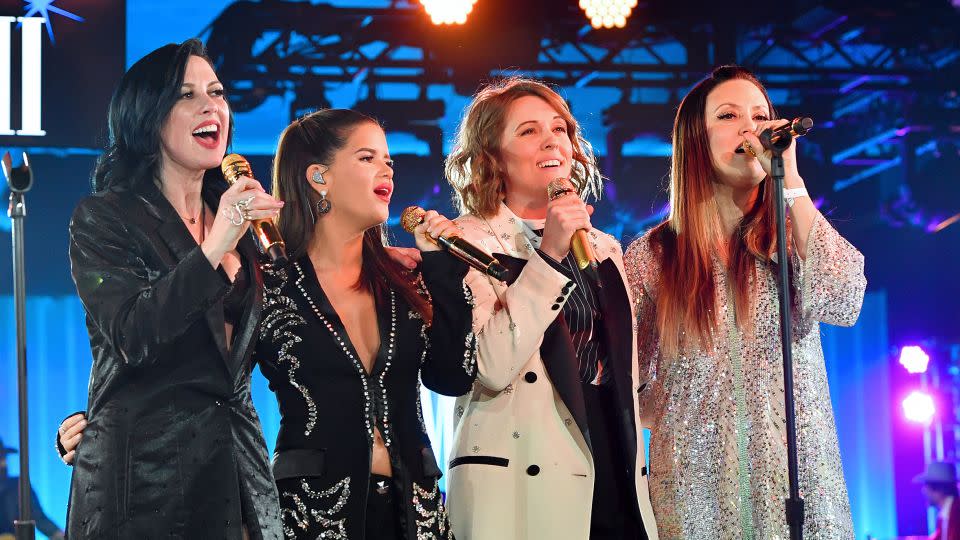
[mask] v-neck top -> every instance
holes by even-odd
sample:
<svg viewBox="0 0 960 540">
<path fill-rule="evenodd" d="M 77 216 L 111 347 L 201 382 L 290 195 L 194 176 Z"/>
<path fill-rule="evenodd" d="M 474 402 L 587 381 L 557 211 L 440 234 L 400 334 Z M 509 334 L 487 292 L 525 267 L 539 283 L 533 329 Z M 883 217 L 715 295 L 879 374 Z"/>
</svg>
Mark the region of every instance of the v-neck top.
<svg viewBox="0 0 960 540">
<path fill-rule="evenodd" d="M 425 253 L 419 278 L 421 294 L 432 298 L 433 322 L 428 326 L 419 313 L 410 306 L 400 291 L 392 289 L 376 303 L 375 312 L 382 342 L 371 373 L 366 372 L 341 320 L 323 290 L 308 258 L 303 256 L 282 269 L 265 268 L 264 308 L 255 358 L 277 397 L 281 415 L 274 467 L 276 479 L 304 476 L 330 475 L 331 484 L 349 477 L 353 490 L 366 491 L 374 429 L 378 428 L 390 453 L 395 475 L 409 474 L 419 478 L 439 475 L 420 407 L 420 383 L 439 393 L 458 396 L 470 390 L 476 375 L 475 340 L 472 330 L 472 296 L 463 281 L 467 271 L 466 265 L 442 252 Z"/>
</svg>

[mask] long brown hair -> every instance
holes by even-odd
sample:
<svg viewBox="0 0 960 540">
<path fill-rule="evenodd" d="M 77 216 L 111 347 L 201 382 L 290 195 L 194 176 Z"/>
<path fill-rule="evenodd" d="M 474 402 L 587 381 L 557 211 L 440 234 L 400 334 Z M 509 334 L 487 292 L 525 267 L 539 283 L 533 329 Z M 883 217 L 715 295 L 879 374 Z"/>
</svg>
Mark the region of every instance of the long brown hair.
<svg viewBox="0 0 960 540">
<path fill-rule="evenodd" d="M 765 89 L 751 72 L 739 66 L 721 66 L 691 89 L 678 108 L 672 134 L 673 150 L 669 191 L 670 211 L 668 219 L 653 231 L 651 238 L 660 251 L 662 269 L 657 301 L 657 324 L 663 353 L 672 357 L 686 347 L 697 346 L 706 349 L 712 347 L 717 320 L 715 283 L 713 275 L 714 259 L 719 258 L 727 267 L 732 282 L 734 307 L 738 327 L 747 332 L 753 331 L 750 286 L 756 278 L 756 261 L 770 262 L 770 254 L 775 250 L 774 203 L 766 181 L 761 183 L 753 206 L 743 217 L 729 238 L 725 238 L 714 193 L 717 174 L 710 152 L 705 120 L 707 96 L 721 83 L 737 79 L 750 81 L 760 89 L 769 107 L 771 119 L 776 119 L 775 112 Z"/>
<path fill-rule="evenodd" d="M 600 197 L 603 182 L 590 145 L 583 137 L 581 129 L 564 99 L 547 85 L 531 79 L 512 77 L 487 85 L 478 92 L 467 109 L 458 129 L 453 150 L 446 159 L 445 170 L 447 178 L 454 191 L 454 204 L 460 212 L 489 217 L 496 214 L 505 192 L 504 173 L 500 163 L 500 138 L 503 131 L 508 106 L 522 96 L 535 96 L 541 98 L 557 111 L 565 121 L 573 152 L 573 166 L 571 172 L 571 180 L 582 198 Z"/>
<path fill-rule="evenodd" d="M 308 114 L 290 124 L 280 136 L 273 166 L 273 195 L 286 203 L 280 212 L 277 224 L 291 259 L 297 259 L 305 255 L 315 232 L 316 219 L 323 219 L 314 212 L 320 196 L 308 184 L 306 173 L 309 166 L 316 164 L 329 165 L 335 152 L 343 148 L 354 128 L 366 123 L 379 124 L 376 120 L 359 112 L 347 109 L 325 109 Z M 429 304 L 416 290 L 407 270 L 389 256 L 385 248 L 389 244 L 385 226 L 381 224 L 367 229 L 363 235 L 361 272 L 355 288 L 372 291 L 378 302 L 384 301 L 389 295 L 389 289 L 397 290 L 412 307 L 427 321 L 431 320 L 432 311 Z"/>
</svg>

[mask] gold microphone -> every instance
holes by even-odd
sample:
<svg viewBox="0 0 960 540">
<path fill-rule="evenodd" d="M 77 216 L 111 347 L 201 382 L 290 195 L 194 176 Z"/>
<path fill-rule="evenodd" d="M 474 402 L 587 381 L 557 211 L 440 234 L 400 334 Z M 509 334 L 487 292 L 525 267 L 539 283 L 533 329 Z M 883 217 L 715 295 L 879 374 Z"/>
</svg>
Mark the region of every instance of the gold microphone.
<svg viewBox="0 0 960 540">
<path fill-rule="evenodd" d="M 286 266 L 288 260 L 285 249 L 285 243 L 282 238 L 277 227 L 272 219 L 260 219 L 250 222 L 261 248 L 270 258 L 273 264 L 278 267 Z M 227 182 L 232 185 L 242 176 L 254 177 L 249 162 L 242 156 L 238 154 L 230 154 L 225 156 L 221 164 L 221 169 Z"/>
<path fill-rule="evenodd" d="M 573 235 L 571 239 L 571 250 L 580 270 L 590 273 L 595 279 L 599 279 L 598 266 L 598 262 L 597 257 L 589 240 L 585 229 L 579 229 Z M 548 184 L 547 191 L 548 196 L 551 201 L 571 194 L 576 195 L 575 189 L 571 182 L 566 178 L 561 177 L 553 180 Z"/>
<path fill-rule="evenodd" d="M 455 233 L 450 236 L 441 235 L 435 240 L 429 235 L 424 235 L 429 241 L 439 246 L 449 253 L 462 260 L 474 268 L 500 281 L 507 281 L 509 272 L 496 258 L 462 238 Z M 426 211 L 418 206 L 409 206 L 402 213 L 400 218 L 401 226 L 408 232 L 414 235 L 416 227 L 423 222 Z"/>
</svg>

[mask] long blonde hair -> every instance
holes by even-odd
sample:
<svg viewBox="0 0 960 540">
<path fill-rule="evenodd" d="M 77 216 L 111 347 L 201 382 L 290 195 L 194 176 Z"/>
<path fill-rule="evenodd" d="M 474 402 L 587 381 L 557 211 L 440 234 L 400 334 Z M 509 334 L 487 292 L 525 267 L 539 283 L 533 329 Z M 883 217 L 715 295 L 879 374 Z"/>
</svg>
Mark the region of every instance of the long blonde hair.
<svg viewBox="0 0 960 540">
<path fill-rule="evenodd" d="M 603 182 L 590 145 L 583 137 L 581 129 L 563 98 L 545 84 L 531 79 L 512 77 L 487 85 L 478 92 L 468 107 L 458 128 L 453 150 L 446 159 L 445 170 L 447 178 L 454 191 L 454 204 L 459 211 L 489 218 L 496 214 L 505 193 L 504 176 L 499 147 L 508 108 L 513 101 L 524 96 L 535 96 L 544 100 L 559 113 L 565 122 L 573 151 L 572 181 L 582 198 L 600 197 Z"/>
<path fill-rule="evenodd" d="M 672 134 L 673 150 L 669 191 L 670 213 L 667 220 L 654 229 L 651 239 L 659 252 L 661 272 L 657 298 L 657 324 L 662 352 L 668 356 L 676 356 L 682 349 L 694 346 L 712 348 L 717 321 L 715 284 L 713 274 L 715 258 L 726 264 L 731 279 L 736 320 L 739 328 L 747 332 L 754 331 L 750 285 L 756 278 L 756 260 L 770 264 L 776 241 L 774 203 L 767 181 L 762 182 L 753 206 L 743 217 L 729 238 L 725 238 L 714 191 L 718 176 L 710 152 L 705 120 L 706 98 L 721 83 L 736 79 L 749 80 L 761 90 L 769 107 L 771 118 L 775 118 L 775 113 L 766 90 L 751 72 L 738 66 L 721 66 L 694 87 L 683 99 L 677 111 Z"/>
</svg>

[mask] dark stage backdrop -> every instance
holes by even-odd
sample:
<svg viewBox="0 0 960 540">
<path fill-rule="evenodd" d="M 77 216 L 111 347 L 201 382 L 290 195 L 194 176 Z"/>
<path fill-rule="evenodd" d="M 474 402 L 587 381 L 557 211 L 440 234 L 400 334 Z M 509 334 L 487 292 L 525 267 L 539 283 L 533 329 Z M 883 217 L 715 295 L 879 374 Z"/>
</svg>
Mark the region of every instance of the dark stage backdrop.
<svg viewBox="0 0 960 540">
<path fill-rule="evenodd" d="M 89 175 L 106 135 L 105 119 L 108 99 L 123 69 L 156 47 L 203 34 L 231 0 L 46 0 L 42 1 L 0 0 L 0 24 L 7 24 L 10 56 L 10 80 L 0 79 L 0 97 L 8 85 L 9 130 L 22 129 L 25 116 L 21 89 L 25 72 L 22 63 L 24 29 L 2 17 L 21 17 L 36 6 L 47 6 L 40 30 L 40 125 L 46 135 L 0 134 L 0 152 L 29 150 L 37 179 L 28 199 L 27 244 L 32 476 L 43 506 L 54 519 L 63 525 L 70 471 L 52 453 L 55 428 L 64 415 L 85 407 L 90 358 L 81 307 L 76 299 L 69 273 L 66 227 L 75 202 L 89 191 Z M 856 196 L 842 199 L 830 192 L 834 179 L 818 170 L 814 158 L 805 154 L 801 166 L 812 193 L 826 197 L 824 208 L 841 232 L 865 252 L 870 290 L 858 325 L 851 329 L 824 328 L 824 346 L 845 469 L 858 536 L 894 537 L 897 525 L 893 476 L 889 346 L 901 344 L 893 334 L 901 327 L 945 329 L 951 324 L 935 311 L 892 309 L 891 301 L 902 308 L 956 295 L 957 281 L 945 279 L 958 268 L 958 249 L 944 250 L 945 240 L 958 239 L 959 226 L 936 238 L 913 228 L 893 232 L 860 216 L 874 211 L 866 182 Z M 605 196 L 597 205 L 594 223 L 627 242 L 662 216 L 669 149 L 669 121 L 623 146 L 623 157 L 610 159 L 603 111 L 621 99 L 619 90 L 586 86 L 561 89 L 598 153 L 609 181 Z M 389 145 L 398 162 L 391 224 L 405 205 L 417 204 L 451 213 L 449 190 L 442 176 L 443 152 L 449 152 L 454 129 L 469 98 L 447 83 L 429 86 L 427 98 L 444 102 L 445 112 L 435 125 L 442 133 L 441 151 L 386 122 Z M 0 214 L 0 438 L 16 447 L 17 421 L 9 220 Z M 297 96 L 293 92 L 269 98 L 252 110 L 237 113 L 234 151 L 246 154 L 259 178 L 268 178 L 277 135 L 290 120 Z M 366 107 L 380 99 L 412 98 L 410 88 L 399 83 L 371 96 L 360 81 L 325 87 L 325 97 L 331 107 Z M 425 416 L 440 457 L 445 455 L 451 434 L 450 401 L 425 395 Z M 279 421 L 274 399 L 260 374 L 255 374 L 255 399 L 271 449 Z M 932 278 L 902 287 L 915 253 L 940 257 Z M 389 0 L 333 0 L 334 5 L 387 7 Z M 658 49 L 668 60 L 685 61 L 684 50 Z M 781 88 L 770 92 L 775 103 L 786 102 L 789 92 Z M 670 118 L 672 107 L 664 93 L 662 109 L 656 118 Z M 410 244 L 408 235 L 394 226 L 397 243 Z M 28 99 L 28 121 L 36 104 Z M 636 89 L 650 97 L 656 90 Z"/>
</svg>

